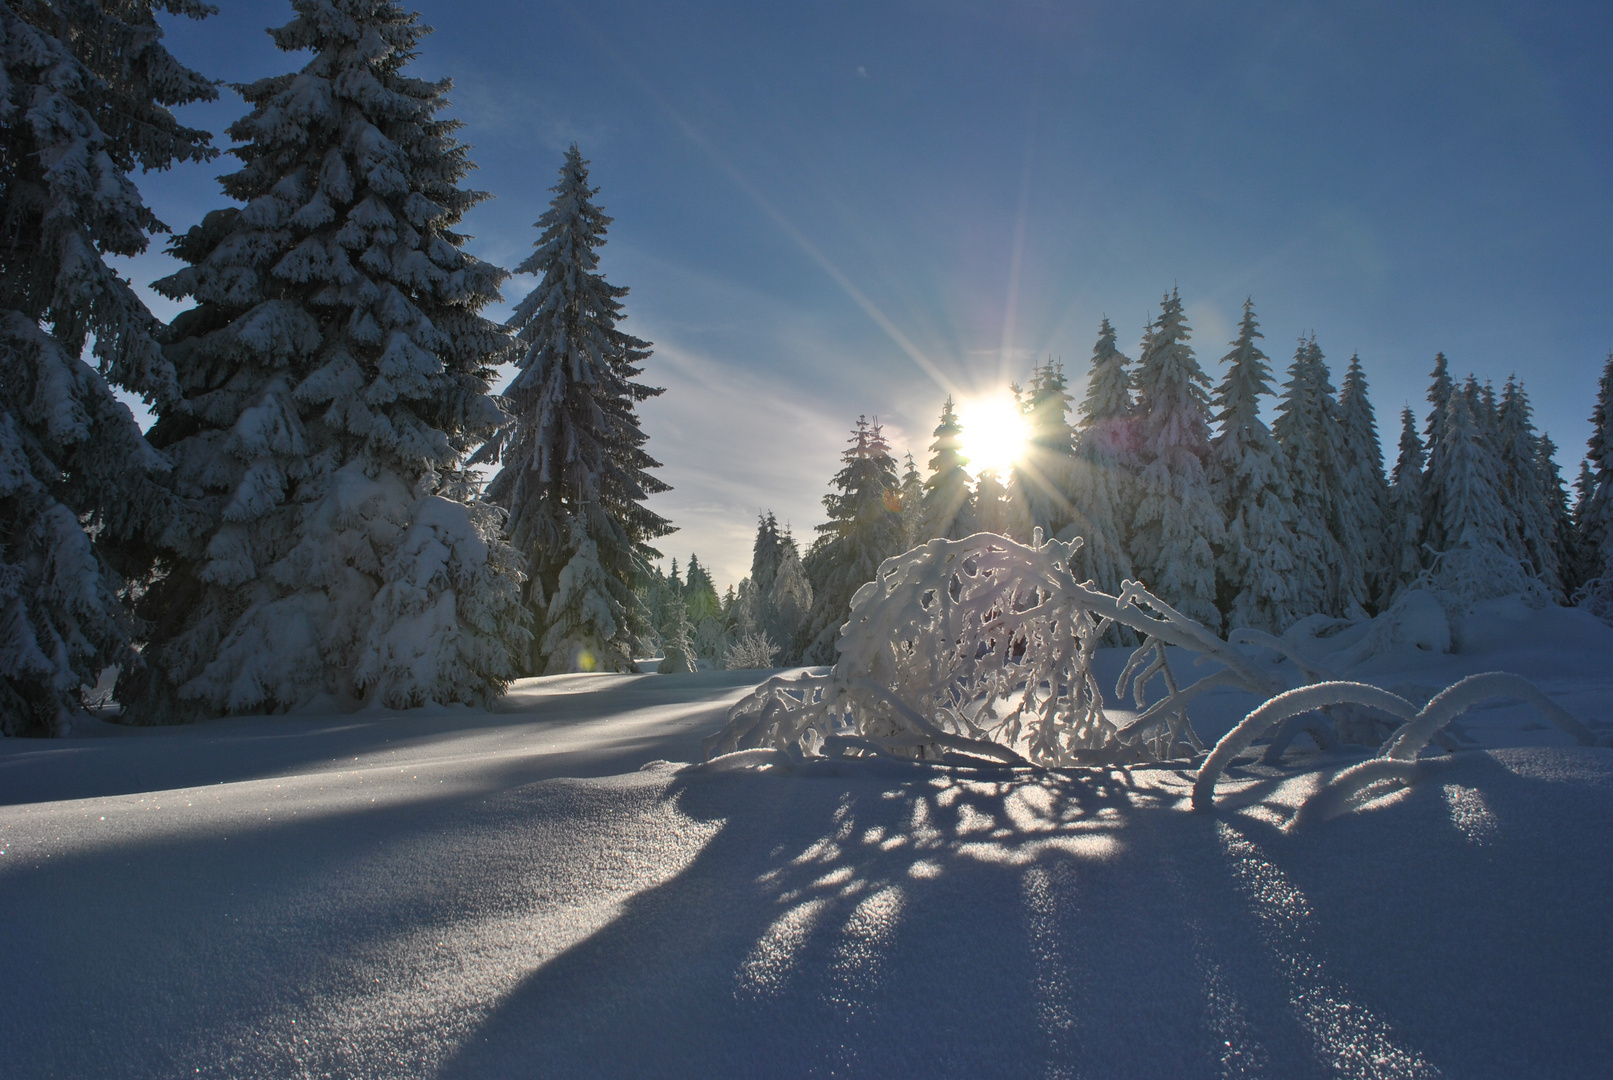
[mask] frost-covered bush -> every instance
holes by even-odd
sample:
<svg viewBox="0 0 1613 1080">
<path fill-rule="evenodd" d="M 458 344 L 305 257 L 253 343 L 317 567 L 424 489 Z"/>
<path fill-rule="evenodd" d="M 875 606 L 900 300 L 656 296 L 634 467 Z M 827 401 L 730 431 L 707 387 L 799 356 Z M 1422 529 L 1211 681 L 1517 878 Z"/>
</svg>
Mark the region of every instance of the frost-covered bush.
<svg viewBox="0 0 1613 1080">
<path fill-rule="evenodd" d="M 1216 686 L 1233 686 L 1267 699 L 1214 748 L 1200 770 L 1194 805 L 1210 806 L 1216 777 L 1244 748 L 1275 730 L 1278 752 L 1303 721 L 1324 747 L 1339 739 L 1382 743 L 1381 754 L 1408 761 L 1459 714 L 1487 696 L 1510 695 L 1529 701 L 1582 744 L 1596 741 L 1586 728 L 1524 679 L 1500 673 L 1475 676 L 1439 694 L 1420 709 L 1404 696 L 1368 684 L 1339 680 L 1298 647 L 1298 640 L 1244 629 L 1225 642 L 1131 581 L 1115 596 L 1075 580 L 1069 568 L 1081 541 L 1024 544 L 988 532 L 957 541 L 938 539 L 882 563 L 875 579 L 857 592 L 838 643 L 839 661 L 827 672 L 769 679 L 729 711 L 726 726 L 703 744 L 707 759 L 749 750 L 792 759 L 888 754 L 941 762 L 1060 766 L 1193 757 L 1204 750 L 1185 711 L 1192 698 Z M 1118 698 L 1130 690 L 1136 715 L 1111 714 L 1092 668 L 1093 653 L 1111 623 L 1127 625 L 1141 637 L 1114 689 Z M 1384 618 L 1381 632 L 1388 642 L 1424 635 L 1431 601 L 1425 595 L 1405 601 L 1403 622 Z M 1179 646 L 1221 664 L 1223 669 L 1184 687 L 1175 680 L 1165 646 Z M 1292 689 L 1250 654 L 1265 648 L 1280 653 L 1304 685 Z M 1145 691 L 1158 676 L 1166 693 L 1150 707 Z"/>
<path fill-rule="evenodd" d="M 724 664 L 727 669 L 763 669 L 772 667 L 779 650 L 771 641 L 764 630 L 743 635 L 729 648 L 724 656 Z"/>
<path fill-rule="evenodd" d="M 882 563 L 875 579 L 857 590 L 838 645 L 839 659 L 829 673 L 769 680 L 731 711 L 726 727 L 706 743 L 707 757 L 747 748 L 770 747 L 795 756 L 880 752 L 943 760 L 960 755 L 1019 763 L 1054 765 L 1167 758 L 1202 749 L 1184 711 L 1189 699 L 1211 686 L 1232 683 L 1265 695 L 1281 689 L 1241 653 L 1132 582 L 1116 597 L 1077 581 L 1069 568 L 1081 540 L 1026 545 L 986 532 L 956 542 L 938 539 Z M 1126 719 L 1111 717 L 1090 665 L 1107 626 L 1117 621 L 1144 638 L 1121 677 L 1121 687 L 1129 685 L 1140 714 Z M 1184 646 L 1222 662 L 1224 671 L 1185 688 L 1178 685 L 1166 659 L 1165 645 Z M 1146 690 L 1156 676 L 1165 683 L 1166 696 L 1149 708 Z"/>
</svg>

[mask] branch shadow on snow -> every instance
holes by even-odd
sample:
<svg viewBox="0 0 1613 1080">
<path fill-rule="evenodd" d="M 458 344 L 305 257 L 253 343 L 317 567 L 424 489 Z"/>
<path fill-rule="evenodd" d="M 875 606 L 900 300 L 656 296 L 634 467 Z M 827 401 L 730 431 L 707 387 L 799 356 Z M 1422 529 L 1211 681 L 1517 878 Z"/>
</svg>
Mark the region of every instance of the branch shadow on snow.
<svg viewBox="0 0 1613 1080">
<path fill-rule="evenodd" d="M 617 919 L 532 973 L 440 1071 L 439 1076 L 781 1075 L 1416 1076 L 1598 1076 L 1613 1045 L 1603 1018 L 1613 995 L 1605 960 L 1613 951 L 1605 909 L 1613 857 L 1609 785 L 1520 775 L 1485 754 L 1466 755 L 1437 781 L 1291 836 L 1254 813 L 1215 817 L 1183 813 L 1177 800 L 1121 771 L 991 782 L 749 775 L 687 777 L 670 792 L 682 812 L 723 826 L 683 873 L 626 901 Z M 1561 812 L 1577 818 L 1573 850 L 1550 837 Z"/>
<path fill-rule="evenodd" d="M 145 839 L 7 867 L 0 916 L 16 1006 L 0 1017 L 9 1063 L 26 1075 L 743 1076 L 1600 1076 L 1612 1051 L 1609 896 L 1613 883 L 1613 773 L 1606 750 L 1458 754 L 1414 787 L 1335 818 L 1288 830 L 1282 785 L 1262 780 L 1243 808 L 1202 816 L 1181 809 L 1188 781 L 1160 768 L 989 777 L 848 766 L 839 777 L 749 773 L 552 781 L 270 823 Z M 682 870 L 589 914 L 599 880 L 670 856 L 658 843 L 682 829 Z M 529 928 L 571 904 L 598 927 L 552 952 Z M 438 1006 L 468 985 L 485 999 Z"/>
</svg>

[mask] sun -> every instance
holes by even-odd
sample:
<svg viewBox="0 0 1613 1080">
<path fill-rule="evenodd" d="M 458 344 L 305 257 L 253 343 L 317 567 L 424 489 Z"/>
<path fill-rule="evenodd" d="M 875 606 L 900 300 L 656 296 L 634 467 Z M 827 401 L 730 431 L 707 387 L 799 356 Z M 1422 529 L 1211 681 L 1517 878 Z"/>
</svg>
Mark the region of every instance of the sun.
<svg viewBox="0 0 1613 1080">
<path fill-rule="evenodd" d="M 1028 425 L 1013 396 L 1006 392 L 963 400 L 958 407 L 961 451 L 968 459 L 968 471 L 975 475 L 988 470 L 1001 474 L 1022 458 L 1028 439 Z"/>
</svg>

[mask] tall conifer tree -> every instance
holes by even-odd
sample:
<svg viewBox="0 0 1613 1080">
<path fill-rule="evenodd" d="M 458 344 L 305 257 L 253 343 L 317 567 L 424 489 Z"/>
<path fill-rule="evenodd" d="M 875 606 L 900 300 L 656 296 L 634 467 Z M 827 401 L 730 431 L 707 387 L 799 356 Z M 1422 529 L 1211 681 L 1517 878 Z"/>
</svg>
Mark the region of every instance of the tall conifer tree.
<svg viewBox="0 0 1613 1080">
<path fill-rule="evenodd" d="M 1210 492 L 1204 468 L 1209 455 L 1209 383 L 1187 343 L 1191 335 L 1177 291 L 1163 298 L 1161 312 L 1145 342 L 1136 375 L 1141 463 L 1130 551 L 1138 575 L 1149 588 L 1186 615 L 1217 629 L 1222 619 L 1215 605 L 1215 550 L 1224 540 L 1224 526 Z"/>
<path fill-rule="evenodd" d="M 518 373 L 503 396 L 512 418 L 478 455 L 477 459 L 505 463 L 488 488 L 489 497 L 510 510 L 509 536 L 528 564 L 527 605 L 544 619 L 562 568 L 577 551 L 569 521 L 579 518 L 596 547 L 606 589 L 595 602 L 613 610 L 628 602 L 639 559 L 655 556 L 648 542 L 672 531 L 670 523 L 644 506 L 647 496 L 670 489 L 647 471 L 660 465 L 643 449 L 647 439 L 638 422 L 637 404 L 663 391 L 637 381 L 650 344 L 618 329 L 626 288 L 612 285 L 598 272 L 599 252 L 611 220 L 593 201 L 599 189 L 589 187 L 587 164 L 574 144 L 566 153 L 549 208 L 536 223 L 541 232 L 533 253 L 516 269 L 540 276 L 540 283 L 517 306 L 507 325 L 516 332 L 519 344 Z M 632 662 L 624 629 L 596 662 L 605 670 L 631 670 Z M 553 673 L 572 669 L 568 651 L 542 650 L 528 662 L 528 671 Z"/>
<path fill-rule="evenodd" d="M 1613 579 L 1613 352 L 1610 352 L 1599 382 L 1597 399 L 1591 417 L 1592 433 L 1588 441 L 1585 489 L 1576 512 L 1582 577 L 1586 579 Z"/>
<path fill-rule="evenodd" d="M 174 372 L 155 339 L 156 322 L 129 286 L 105 261 L 105 255 L 136 255 L 165 227 L 143 203 L 128 174 L 213 157 L 208 134 L 179 125 L 168 107 L 217 96 L 211 82 L 181 65 L 163 47 L 155 9 L 197 18 L 210 10 L 201 3 L 130 1 L 112 5 L 36 0 L 0 5 L 0 189 L 5 227 L 0 232 L 0 734 L 60 732 L 83 707 L 81 691 L 109 665 L 137 668 L 120 570 L 139 569 L 136 551 L 154 543 L 181 544 L 203 525 L 195 510 L 172 497 L 161 481 L 169 463 L 145 442 L 127 407 L 113 397 L 109 381 L 164 407 L 178 395 Z M 90 339 L 99 370 L 80 359 Z"/>
<path fill-rule="evenodd" d="M 924 527 L 925 516 L 923 503 L 924 489 L 923 479 L 917 468 L 915 459 L 910 451 L 905 456 L 905 465 L 900 485 L 901 512 L 901 549 L 906 550 L 923 543 L 930 538 Z"/>
<path fill-rule="evenodd" d="M 1422 526 L 1424 447 L 1417 431 L 1415 414 L 1409 406 L 1403 410 L 1397 461 L 1393 469 L 1388 499 L 1386 543 L 1386 591 L 1382 598 L 1384 603 L 1392 602 L 1396 592 L 1416 579 L 1424 566 L 1421 544 Z"/>
<path fill-rule="evenodd" d="M 1250 299 L 1245 302 L 1239 334 L 1223 361 L 1229 367 L 1213 398 L 1219 432 L 1212 442 L 1209 470 L 1213 498 L 1228 527 L 1218 553 L 1218 595 L 1229 625 L 1282 633 L 1297 615 L 1292 602 L 1292 496 L 1284 454 L 1259 414 L 1260 398 L 1272 395 L 1270 363 L 1256 341 L 1262 338 Z"/>
<path fill-rule="evenodd" d="M 1385 529 L 1388 489 L 1383 472 L 1382 451 L 1373 408 L 1369 400 L 1367 383 L 1359 355 L 1353 355 L 1339 392 L 1339 483 L 1334 529 L 1344 561 L 1341 568 L 1338 606 L 1347 612 L 1354 604 L 1366 608 L 1381 601 L 1386 590 L 1386 564 Z"/>
<path fill-rule="evenodd" d="M 186 404 L 162 413 L 151 439 L 174 455 L 178 490 L 207 501 L 215 513 L 197 558 L 176 552 L 168 576 L 146 595 L 165 683 L 146 687 L 145 705 L 160 712 L 172 695 L 209 713 L 291 707 L 323 694 L 399 707 L 432 700 L 474 702 L 496 695 L 514 673 L 510 651 L 528 637 L 519 607 L 519 559 L 500 538 L 502 514 L 492 506 L 465 503 L 473 488 L 462 470 L 467 452 L 501 420 L 487 383 L 507 349 L 507 336 L 479 313 L 497 294 L 504 272 L 465 253 L 455 226 L 484 195 L 456 186 L 471 167 L 452 121 L 437 118 L 450 84 L 416 79 L 404 71 L 426 29 L 392 0 L 295 0 L 295 19 L 271 33 L 279 49 L 311 56 L 301 71 L 260 80 L 239 89 L 252 111 L 230 128 L 241 169 L 222 178 L 224 191 L 243 206 L 212 212 L 173 247 L 189 267 L 155 285 L 164 294 L 196 301 L 170 327 L 170 349 Z"/>
<path fill-rule="evenodd" d="M 1426 485 L 1439 490 L 1438 504 L 1444 516 L 1440 526 L 1446 552 L 1461 549 L 1494 551 L 1511 556 L 1507 522 L 1498 483 L 1501 472 L 1500 460 L 1483 429 L 1484 420 L 1475 413 L 1475 406 L 1482 409 L 1481 395 L 1458 390 L 1449 396 L 1445 405 L 1446 417 L 1439 430 L 1444 443 L 1437 461 L 1432 460 L 1425 476 Z"/>
<path fill-rule="evenodd" d="M 1534 426 L 1527 394 L 1515 377 L 1509 377 L 1502 391 L 1497 418 L 1501 470 L 1499 486 L 1504 504 L 1510 508 L 1515 530 L 1516 553 L 1531 564 L 1535 573 L 1553 596 L 1561 601 L 1565 595 L 1556 539 L 1557 523 L 1550 500 L 1548 480 L 1541 467 L 1541 439 Z"/>
<path fill-rule="evenodd" d="M 936 440 L 931 444 L 932 456 L 929 462 L 929 475 L 924 482 L 924 533 L 927 538 L 960 539 L 979 531 L 979 522 L 975 512 L 967 467 L 968 462 L 961 450 L 961 426 L 955 413 L 951 396 L 944 403 L 939 423 L 933 433 Z"/>
<path fill-rule="evenodd" d="M 813 607 L 802 636 L 804 662 L 818 664 L 833 663 L 840 627 L 848 616 L 851 597 L 862 585 L 872 580 L 884 559 L 900 552 L 901 530 L 899 487 L 895 463 L 878 422 L 860 416 L 842 457 L 843 467 L 831 481 L 835 490 L 823 499 L 830 520 L 818 528 L 819 536 L 804 561 L 814 594 Z"/>
<path fill-rule="evenodd" d="M 781 653 L 787 650 L 792 657 L 798 655 L 795 645 L 813 608 L 814 594 L 797 543 L 787 527 L 780 539 L 777 569 L 767 596 L 768 621 L 765 628 L 772 642 L 779 643 Z"/>
<path fill-rule="evenodd" d="M 1448 370 L 1448 361 L 1441 351 L 1436 354 L 1435 363 L 1427 396 L 1430 408 L 1424 434 L 1424 443 L 1427 454 L 1426 473 L 1432 473 L 1443 468 L 1441 460 L 1444 446 L 1444 427 L 1447 418 L 1449 398 L 1457 391 Z M 1422 543 L 1429 551 L 1440 551 L 1444 548 L 1442 492 L 1435 487 L 1425 484 L 1422 512 L 1423 530 Z"/>
<path fill-rule="evenodd" d="M 1081 571 L 1105 591 L 1118 592 L 1123 582 L 1134 576 L 1128 541 L 1134 459 L 1130 429 L 1133 408 L 1129 359 L 1118 349 L 1113 325 L 1104 317 L 1094 347 L 1086 394 L 1078 409 L 1077 464 L 1071 497 L 1076 518 L 1073 528 L 1086 540 L 1080 553 Z"/>
<path fill-rule="evenodd" d="M 1536 454 L 1536 471 L 1544 486 L 1545 502 L 1551 523 L 1551 542 L 1560 578 L 1564 599 L 1571 597 L 1578 584 L 1574 526 L 1567 489 L 1556 459 L 1558 448 L 1548 433 L 1542 433 L 1537 443 Z"/>
<path fill-rule="evenodd" d="M 1299 340 L 1272 430 L 1288 461 L 1293 492 L 1294 518 L 1295 610 L 1302 615 L 1321 613 L 1341 614 L 1341 565 L 1344 559 L 1333 526 L 1339 482 L 1340 439 L 1337 406 L 1322 352 L 1312 337 Z"/>
<path fill-rule="evenodd" d="M 1075 516 L 1071 495 L 1075 484 L 1075 459 L 1074 434 L 1069 415 L 1072 401 L 1061 365 L 1056 365 L 1050 360 L 1046 366 L 1034 370 L 1024 406 L 1028 430 L 1026 445 L 1020 460 L 1015 463 L 1015 484 L 1020 492 L 1032 529 L 1040 527 L 1047 538 L 1065 535 Z"/>
</svg>

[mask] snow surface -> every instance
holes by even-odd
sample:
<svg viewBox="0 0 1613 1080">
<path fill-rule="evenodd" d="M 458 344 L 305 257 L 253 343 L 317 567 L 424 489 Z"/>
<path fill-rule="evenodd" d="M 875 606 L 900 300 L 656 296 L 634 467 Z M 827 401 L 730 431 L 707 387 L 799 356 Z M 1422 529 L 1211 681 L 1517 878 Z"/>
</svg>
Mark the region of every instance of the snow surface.
<svg viewBox="0 0 1613 1080">
<path fill-rule="evenodd" d="M 1463 720 L 1484 749 L 1428 759 L 1414 787 L 1371 789 L 1344 814 L 1293 821 L 1304 800 L 1363 753 L 1316 754 L 1302 737 L 1278 768 L 1244 763 L 1227 771 L 1213 815 L 1186 811 L 1192 772 L 1176 767 L 977 774 L 882 761 L 829 763 L 794 774 L 677 769 L 764 672 L 580 676 L 520 681 L 493 712 L 462 707 L 241 718 L 171 729 L 97 728 L 69 741 L 0 741 L 0 935 L 8 1007 L 0 1011 L 0 1075 L 8 1077 L 611 1076 L 1604 1077 L 1613 1058 L 1613 749 L 1579 747 L 1523 705 L 1499 704 Z M 1613 723 L 1613 630 L 1577 612 L 1498 605 L 1458 637 L 1466 653 L 1380 656 L 1348 676 L 1435 689 L 1476 670 L 1516 670 L 1597 729 Z M 1215 690 L 1194 704 L 1194 723 L 1209 742 L 1253 707 L 1249 696 Z"/>
</svg>

